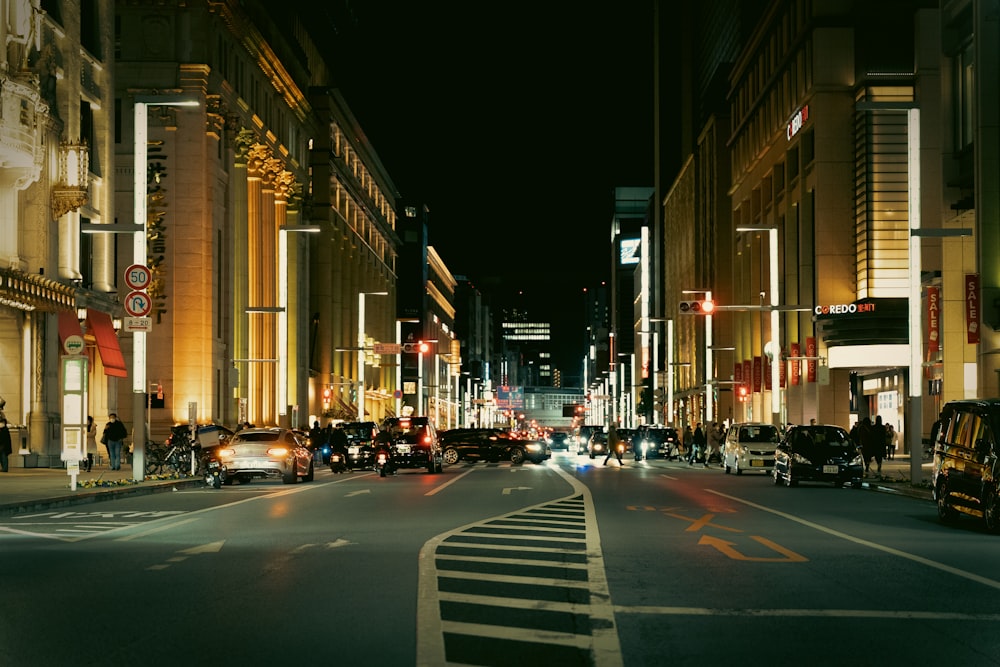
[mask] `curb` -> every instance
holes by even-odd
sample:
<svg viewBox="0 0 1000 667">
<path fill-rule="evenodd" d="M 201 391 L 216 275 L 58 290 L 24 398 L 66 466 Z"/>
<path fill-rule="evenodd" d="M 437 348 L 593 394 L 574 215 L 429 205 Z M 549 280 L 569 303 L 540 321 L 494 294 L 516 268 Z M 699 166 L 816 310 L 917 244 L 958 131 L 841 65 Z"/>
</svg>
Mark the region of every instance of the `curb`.
<svg viewBox="0 0 1000 667">
<path fill-rule="evenodd" d="M 175 490 L 179 487 L 204 486 L 204 482 L 201 478 L 171 480 L 157 484 L 116 487 L 112 488 L 85 490 L 74 495 L 57 496 L 16 502 L 0 505 L 0 516 L 8 516 L 60 507 L 94 503 L 118 499 L 129 496 L 147 495 Z"/>
</svg>

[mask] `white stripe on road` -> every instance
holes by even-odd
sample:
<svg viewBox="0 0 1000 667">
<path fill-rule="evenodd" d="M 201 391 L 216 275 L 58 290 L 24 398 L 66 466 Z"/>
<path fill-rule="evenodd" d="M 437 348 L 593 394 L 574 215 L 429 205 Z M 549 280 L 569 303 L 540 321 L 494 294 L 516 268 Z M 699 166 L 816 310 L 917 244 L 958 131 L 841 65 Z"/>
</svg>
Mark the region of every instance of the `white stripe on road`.
<svg viewBox="0 0 1000 667">
<path fill-rule="evenodd" d="M 686 607 L 628 606 L 615 606 L 616 613 L 627 614 L 682 616 L 795 617 L 857 618 L 880 619 L 944 620 L 949 621 L 984 621 L 993 622 L 1000 621 L 1000 614 L 979 614 L 944 612 L 918 611 L 854 610 L 848 609 L 730 609 Z"/>
<path fill-rule="evenodd" d="M 460 479 L 474 471 L 474 468 L 460 474 L 446 482 L 436 487 L 424 494 L 426 496 L 432 496 L 446 488 Z"/>
<path fill-rule="evenodd" d="M 847 534 L 793 515 L 746 500 L 710 489 L 704 489 L 708 492 L 775 515 L 838 538 L 863 546 L 878 550 L 888 554 L 910 560 L 923 565 L 1000 590 L 1000 582 L 963 570 L 907 552 Z"/>
</svg>

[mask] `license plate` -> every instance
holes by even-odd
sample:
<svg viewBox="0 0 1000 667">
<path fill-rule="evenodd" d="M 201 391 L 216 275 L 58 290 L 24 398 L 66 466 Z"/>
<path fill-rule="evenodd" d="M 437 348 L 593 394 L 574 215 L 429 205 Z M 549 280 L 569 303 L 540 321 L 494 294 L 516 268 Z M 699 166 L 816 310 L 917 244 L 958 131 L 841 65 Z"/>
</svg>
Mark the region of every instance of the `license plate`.
<svg viewBox="0 0 1000 667">
<path fill-rule="evenodd" d="M 750 462 L 750 466 L 753 467 L 764 467 L 764 461 L 759 459 L 751 459 Z"/>
<path fill-rule="evenodd" d="M 406 454 L 410 453 L 411 449 L 410 445 L 397 445 L 397 452 L 401 454 Z"/>
<path fill-rule="evenodd" d="M 359 452 L 360 448 L 356 446 L 352 446 L 348 448 L 348 450 L 349 454 L 353 455 L 357 455 Z"/>
<path fill-rule="evenodd" d="M 839 471 L 839 466 L 835 465 L 823 465 L 823 474 L 837 474 Z"/>
</svg>

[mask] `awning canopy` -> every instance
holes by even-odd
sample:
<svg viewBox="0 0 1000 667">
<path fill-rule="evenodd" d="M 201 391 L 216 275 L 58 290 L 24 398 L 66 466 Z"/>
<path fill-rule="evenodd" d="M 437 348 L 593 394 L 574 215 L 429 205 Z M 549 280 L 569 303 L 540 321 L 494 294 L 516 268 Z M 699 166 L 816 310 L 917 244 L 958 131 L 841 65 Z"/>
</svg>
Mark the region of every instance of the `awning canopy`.
<svg viewBox="0 0 1000 667">
<path fill-rule="evenodd" d="M 88 324 L 95 337 L 104 368 L 105 375 L 126 378 L 128 374 L 118 340 L 110 316 L 105 312 L 87 308 Z"/>
<path fill-rule="evenodd" d="M 58 326 L 60 345 L 62 347 L 69 336 L 74 335 L 83 336 L 80 324 L 75 311 L 70 311 L 62 310 L 58 312 Z"/>
</svg>

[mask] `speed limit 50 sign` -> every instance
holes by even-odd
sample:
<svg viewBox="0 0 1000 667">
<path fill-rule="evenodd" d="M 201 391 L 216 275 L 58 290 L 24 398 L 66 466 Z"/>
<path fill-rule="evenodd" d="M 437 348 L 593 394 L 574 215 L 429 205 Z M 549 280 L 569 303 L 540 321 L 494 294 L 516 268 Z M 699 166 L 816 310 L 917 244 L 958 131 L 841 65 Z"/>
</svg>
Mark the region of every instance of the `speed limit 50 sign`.
<svg viewBox="0 0 1000 667">
<path fill-rule="evenodd" d="M 124 276 L 125 283 L 131 290 L 144 290 L 148 288 L 151 280 L 151 274 L 150 270 L 147 266 L 138 264 L 133 264 L 126 269 Z"/>
</svg>

